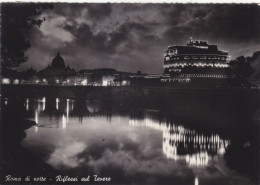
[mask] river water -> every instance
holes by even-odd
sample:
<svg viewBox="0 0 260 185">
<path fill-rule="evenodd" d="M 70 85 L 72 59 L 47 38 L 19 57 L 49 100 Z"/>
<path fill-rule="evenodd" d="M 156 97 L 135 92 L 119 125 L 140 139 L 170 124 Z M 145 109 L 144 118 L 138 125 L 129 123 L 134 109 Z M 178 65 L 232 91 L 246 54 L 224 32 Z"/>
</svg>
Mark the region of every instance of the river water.
<svg viewBox="0 0 260 185">
<path fill-rule="evenodd" d="M 56 175 L 60 173 L 64 176 L 81 178 L 90 176 L 90 181 L 94 183 L 94 174 L 105 179 L 107 184 L 151 184 L 216 185 L 234 184 L 239 185 L 247 185 L 254 184 L 254 178 L 250 172 L 257 170 L 249 163 L 253 144 L 246 140 L 241 142 L 231 137 L 209 129 L 198 128 L 186 123 L 180 119 L 174 119 L 174 115 L 164 114 L 163 110 L 140 107 L 130 108 L 119 102 L 115 107 L 113 102 L 109 105 L 99 100 L 78 100 L 58 97 L 54 98 L 39 97 L 37 98 L 24 98 L 23 103 L 24 114 L 27 119 L 35 121 L 36 125 L 26 130 L 26 136 L 20 144 L 27 150 L 33 153 L 37 158 L 50 166 L 58 172 L 50 181 L 55 182 Z M 6 98 L 4 107 L 12 100 Z"/>
</svg>

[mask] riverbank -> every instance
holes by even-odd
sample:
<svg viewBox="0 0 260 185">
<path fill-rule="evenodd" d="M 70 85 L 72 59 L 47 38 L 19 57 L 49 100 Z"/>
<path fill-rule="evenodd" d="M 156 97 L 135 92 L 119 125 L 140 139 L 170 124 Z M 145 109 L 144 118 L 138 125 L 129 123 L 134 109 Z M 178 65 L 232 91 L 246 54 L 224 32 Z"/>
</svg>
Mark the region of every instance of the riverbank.
<svg viewBox="0 0 260 185">
<path fill-rule="evenodd" d="M 31 152 L 22 147 L 20 143 L 26 136 L 25 130 L 27 130 L 37 124 L 33 121 L 24 119 L 21 115 L 21 110 L 19 110 L 19 105 L 15 106 L 12 106 L 8 108 L 1 110 L 1 167 L 0 171 L 1 177 L 1 184 L 7 184 L 20 183 L 25 184 L 24 179 L 29 176 L 33 179 L 35 177 L 47 176 L 51 176 L 57 172 L 51 167 L 42 161 Z M 23 179 L 20 182 L 19 179 Z"/>
</svg>

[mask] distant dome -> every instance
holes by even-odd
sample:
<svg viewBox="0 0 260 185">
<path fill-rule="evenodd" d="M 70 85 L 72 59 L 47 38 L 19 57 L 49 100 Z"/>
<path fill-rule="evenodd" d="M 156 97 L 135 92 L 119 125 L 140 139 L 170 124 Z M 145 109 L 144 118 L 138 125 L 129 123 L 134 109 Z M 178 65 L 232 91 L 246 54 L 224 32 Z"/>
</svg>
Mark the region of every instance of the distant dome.
<svg viewBox="0 0 260 185">
<path fill-rule="evenodd" d="M 58 52 L 56 57 L 54 58 L 52 62 L 51 67 L 55 69 L 65 69 L 65 63 L 63 59 L 60 55 L 60 53 Z"/>
</svg>

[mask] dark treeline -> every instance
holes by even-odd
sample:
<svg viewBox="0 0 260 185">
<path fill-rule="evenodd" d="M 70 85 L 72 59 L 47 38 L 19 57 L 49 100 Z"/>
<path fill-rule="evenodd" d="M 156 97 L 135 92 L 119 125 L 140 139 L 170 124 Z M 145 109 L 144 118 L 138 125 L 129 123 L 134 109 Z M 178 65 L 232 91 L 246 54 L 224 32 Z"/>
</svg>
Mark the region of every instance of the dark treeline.
<svg viewBox="0 0 260 185">
<path fill-rule="evenodd" d="M 2 76 L 15 76 L 19 75 L 14 68 L 18 67 L 21 63 L 27 62 L 28 58 L 25 52 L 31 47 L 29 39 L 30 32 L 33 26 L 37 26 L 40 27 L 44 20 L 45 22 L 45 17 L 40 17 L 43 11 L 47 9 L 51 9 L 54 7 L 50 4 L 38 3 L 27 3 L 23 4 L 19 3 L 3 3 L 1 6 L 1 27 L 2 25 L 1 34 L 1 60 Z"/>
<path fill-rule="evenodd" d="M 257 83 L 257 79 L 255 74 L 259 73 L 255 67 L 254 69 L 254 65 L 259 65 L 260 63 L 260 51 L 256 51 L 250 56 L 244 57 L 246 56 L 240 56 L 235 59 L 230 61 L 231 73 L 231 74 L 236 76 L 238 82 L 243 83 Z"/>
</svg>

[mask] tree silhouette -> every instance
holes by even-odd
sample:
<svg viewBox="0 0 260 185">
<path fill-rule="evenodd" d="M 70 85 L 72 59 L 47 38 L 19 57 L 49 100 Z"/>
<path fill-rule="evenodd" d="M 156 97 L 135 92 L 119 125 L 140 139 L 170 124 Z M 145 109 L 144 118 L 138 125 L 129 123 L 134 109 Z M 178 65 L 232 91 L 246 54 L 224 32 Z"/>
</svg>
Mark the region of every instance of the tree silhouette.
<svg viewBox="0 0 260 185">
<path fill-rule="evenodd" d="M 2 43 L 1 52 L 1 61 L 2 73 L 5 73 L 11 69 L 17 67 L 22 63 L 27 62 L 28 58 L 25 54 L 26 50 L 30 47 L 30 43 L 28 38 L 30 31 L 33 26 L 40 26 L 45 19 L 46 18 L 40 16 L 44 10 L 54 7 L 50 4 L 37 3 L 3 3 L 1 6 L 2 27 L 1 30 L 1 45 Z"/>
<path fill-rule="evenodd" d="M 235 78 L 238 84 L 250 85 L 250 79 L 249 79 L 255 70 L 252 66 L 252 62 L 257 59 L 258 56 L 259 58 L 260 53 L 258 50 L 257 52 L 253 52 L 255 53 L 251 56 L 246 57 L 242 56 L 238 57 L 234 60 L 230 61 L 231 71 L 231 75 L 235 75 Z"/>
</svg>

